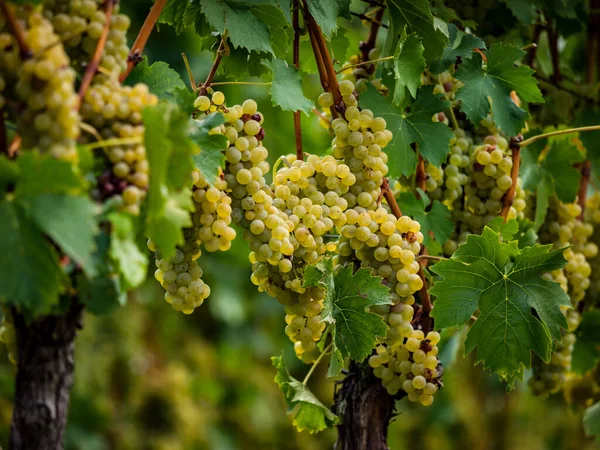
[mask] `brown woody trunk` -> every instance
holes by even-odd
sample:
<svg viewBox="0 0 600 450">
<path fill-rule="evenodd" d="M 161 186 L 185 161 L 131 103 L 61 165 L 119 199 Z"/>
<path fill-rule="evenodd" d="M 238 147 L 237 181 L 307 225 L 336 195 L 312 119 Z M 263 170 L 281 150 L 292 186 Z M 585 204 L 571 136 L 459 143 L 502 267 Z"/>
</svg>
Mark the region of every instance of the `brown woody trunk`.
<svg viewBox="0 0 600 450">
<path fill-rule="evenodd" d="M 66 425 L 70 393 L 73 380 L 74 364 L 74 341 L 77 332 L 82 326 L 83 305 L 72 305 L 64 315 L 41 317 L 28 324 L 23 316 L 15 312 L 13 316 L 17 342 L 18 356 L 18 366 L 14 409 L 12 421 L 9 450 L 59 450 L 63 448 L 63 438 Z"/>
<path fill-rule="evenodd" d="M 380 380 L 375 377 L 371 368 L 365 363 L 357 364 L 353 362 L 350 367 L 350 372 L 343 381 L 340 389 L 336 392 L 334 412 L 340 416 L 342 422 L 338 427 L 338 437 L 334 450 L 389 450 L 387 443 L 388 426 L 394 415 L 395 402 L 396 398 L 389 395 L 383 387 Z"/>
</svg>

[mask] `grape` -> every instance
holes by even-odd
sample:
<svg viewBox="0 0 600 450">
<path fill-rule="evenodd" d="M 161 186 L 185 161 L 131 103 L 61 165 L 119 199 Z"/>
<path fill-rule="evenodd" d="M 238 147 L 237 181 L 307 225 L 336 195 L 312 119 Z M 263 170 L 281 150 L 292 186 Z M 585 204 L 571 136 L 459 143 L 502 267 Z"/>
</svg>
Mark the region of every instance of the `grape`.
<svg viewBox="0 0 600 450">
<path fill-rule="evenodd" d="M 6 103 L 10 106 L 7 110 L 10 118 L 16 122 L 17 130 L 22 138 L 22 148 L 27 149 L 37 149 L 51 154 L 57 158 L 76 163 L 78 159 L 76 148 L 76 140 L 79 135 L 80 117 L 76 110 L 78 99 L 74 86 L 76 76 L 70 65 L 70 61 L 62 45 L 49 46 L 49 42 L 55 42 L 60 39 L 51 23 L 37 11 L 19 8 L 17 12 L 24 16 L 23 23 L 26 29 L 24 34 L 26 42 L 33 54 L 32 58 L 22 60 L 19 54 L 19 48 L 13 36 L 9 34 L 6 25 L 0 22 L 0 89 L 9 83 L 13 88 L 0 90 L 0 105 Z"/>
</svg>

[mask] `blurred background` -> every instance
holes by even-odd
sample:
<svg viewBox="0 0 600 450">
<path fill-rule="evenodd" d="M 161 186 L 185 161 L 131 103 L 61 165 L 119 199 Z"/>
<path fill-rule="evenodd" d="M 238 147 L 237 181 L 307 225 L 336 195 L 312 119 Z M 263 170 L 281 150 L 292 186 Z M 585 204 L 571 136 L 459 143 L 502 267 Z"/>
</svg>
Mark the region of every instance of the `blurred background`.
<svg viewBox="0 0 600 450">
<path fill-rule="evenodd" d="M 333 448 L 335 430 L 317 434 L 297 433 L 287 415 L 285 402 L 273 380 L 275 373 L 270 358 L 283 352 L 294 377 L 302 379 L 308 368 L 295 359 L 292 344 L 284 334 L 284 308 L 265 294 L 259 294 L 251 283 L 247 244 L 239 238 L 227 254 L 204 254 L 199 262 L 213 291 L 209 299 L 189 317 L 174 311 L 164 302 L 162 289 L 149 272 L 147 283 L 129 297 L 129 303 L 108 317 L 85 316 L 85 326 L 77 341 L 75 383 L 72 394 L 65 448 L 72 450 L 188 450 L 205 449 L 228 450 L 316 450 Z M 445 386 L 431 408 L 416 406 L 404 399 L 398 403 L 398 415 L 391 426 L 389 444 L 393 450 L 498 449 L 592 449 L 594 444 L 584 436 L 580 411 L 567 406 L 561 395 L 544 399 L 533 397 L 522 382 L 507 396 L 504 385 L 473 365 L 473 357 L 463 358 L 462 335 L 449 333 L 444 340 Z M 197 81 L 205 79 L 212 61 L 211 52 L 202 52 L 191 29 L 178 36 L 172 28 L 162 25 L 151 37 L 146 53 L 150 62 L 164 60 L 187 80 L 181 53 L 186 52 Z M 267 86 L 223 86 L 229 104 L 240 103 L 247 98 L 255 98 L 265 116 L 266 144 L 272 164 L 279 155 L 294 152 L 292 114 L 272 107 Z M 15 369 L 0 353 L 0 446 L 8 442 Z M 321 154 L 329 147 L 330 136 L 319 126 L 317 116 L 303 117 L 303 135 L 305 152 Z M 120 7 L 132 17 L 130 39 L 132 43 L 152 1 L 148 0 L 126 0 Z M 327 404 L 332 404 L 334 383 L 324 377 L 324 363 L 312 378 L 310 388 Z M 357 50 L 357 42 L 368 33 L 358 18 L 350 24 L 348 56 Z M 321 91 L 317 76 L 307 79 L 306 95 L 315 99 Z M 365 8 L 358 1 L 356 11 Z M 511 37 L 519 44 L 519 35 Z M 542 47 L 539 58 L 545 59 Z"/>
</svg>

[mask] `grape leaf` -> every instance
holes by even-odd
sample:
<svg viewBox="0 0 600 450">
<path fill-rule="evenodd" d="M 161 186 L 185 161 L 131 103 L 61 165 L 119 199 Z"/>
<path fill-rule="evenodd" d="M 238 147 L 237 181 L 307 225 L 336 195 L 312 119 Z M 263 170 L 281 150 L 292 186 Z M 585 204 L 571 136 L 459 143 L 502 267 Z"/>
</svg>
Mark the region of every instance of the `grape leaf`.
<svg viewBox="0 0 600 450">
<path fill-rule="evenodd" d="M 471 34 L 467 34 L 460 30 L 453 24 L 449 24 L 449 43 L 444 49 L 441 59 L 438 61 L 433 61 L 430 65 L 430 70 L 436 75 L 446 70 L 457 62 L 457 58 L 467 59 L 473 55 L 473 49 L 476 48 L 485 49 L 486 47 L 484 42 L 479 38 Z"/>
<path fill-rule="evenodd" d="M 433 86 L 424 86 L 418 91 L 416 100 L 405 110 L 393 107 L 388 99 L 382 97 L 374 87 L 369 86 L 367 90 L 360 98 L 361 106 L 369 109 L 386 120 L 388 129 L 393 131 L 394 137 L 385 149 L 388 155 L 389 177 L 396 178 L 402 175 L 410 176 L 415 171 L 417 159 L 411 144 L 416 143 L 423 157 L 434 165 L 439 166 L 444 162 L 449 149 L 449 141 L 453 136 L 451 129 L 443 123 L 432 121 L 433 115 L 450 107 L 450 102 L 433 94 Z"/>
<path fill-rule="evenodd" d="M 534 223 L 526 219 L 512 219 L 505 222 L 501 216 L 497 216 L 486 225 L 500 236 L 504 242 L 515 240 L 518 242 L 518 247 L 522 248 L 535 245 L 538 237 L 534 229 Z"/>
<path fill-rule="evenodd" d="M 35 152 L 27 152 L 20 155 L 18 161 L 20 177 L 15 190 L 15 195 L 21 197 L 35 195 L 55 193 L 58 194 L 77 195 L 85 192 L 85 184 L 83 179 L 75 166 L 70 162 L 59 160 L 48 154 L 43 155 Z"/>
<path fill-rule="evenodd" d="M 166 259 L 174 254 L 176 245 L 183 243 L 182 228 L 191 225 L 190 213 L 193 209 L 193 203 L 191 199 L 191 191 L 188 187 L 191 182 L 190 174 L 194 168 L 192 154 L 197 148 L 187 135 L 189 120 L 187 115 L 179 113 L 173 105 L 160 103 L 144 110 L 142 114 L 145 127 L 144 139 L 151 176 L 146 203 L 146 235 L 155 242 Z"/>
<path fill-rule="evenodd" d="M 544 155 L 543 159 L 539 161 L 543 146 L 534 146 L 525 147 L 521 152 L 521 161 L 520 176 L 525 190 L 536 192 L 536 208 L 535 225 L 536 229 L 544 222 L 549 204 L 549 198 L 555 194 L 562 202 L 573 202 L 577 196 L 581 172 L 573 167 L 574 164 L 583 161 L 584 157 L 577 147 L 566 138 L 560 138 L 551 140 L 551 147 Z"/>
<path fill-rule="evenodd" d="M 532 24 L 537 16 L 537 8 L 544 5 L 539 5 L 537 1 L 507 0 L 502 0 L 510 10 L 514 16 L 522 22 L 528 24 Z"/>
<path fill-rule="evenodd" d="M 292 4 L 292 0 L 279 0 L 279 6 L 282 11 L 287 22 L 290 23 L 292 22 L 291 8 Z"/>
<path fill-rule="evenodd" d="M 279 58 L 285 58 L 290 48 L 290 41 L 293 37 L 293 31 L 281 8 L 275 5 L 264 5 L 251 6 L 252 13 L 264 23 L 267 25 L 270 35 L 270 42 L 275 56 Z"/>
<path fill-rule="evenodd" d="M 580 133 L 579 138 L 583 144 L 587 151 L 586 154 L 588 159 L 591 161 L 593 169 L 593 176 L 597 177 L 600 172 L 600 131 L 589 131 L 587 132 Z M 600 108 L 587 106 L 580 109 L 575 121 L 574 126 L 590 126 L 600 124 Z"/>
<path fill-rule="evenodd" d="M 561 311 L 560 306 L 571 306 L 570 299 L 557 283 L 541 278 L 543 273 L 559 269 L 566 264 L 563 254 L 564 248 L 551 251 L 549 246 L 537 246 L 519 249 L 516 242 L 502 243 L 496 233 L 486 226 L 482 235 L 469 235 L 465 244 L 461 245 L 451 258 L 431 266 L 431 271 L 443 278 L 430 289 L 431 294 L 437 296 L 432 313 L 437 328 L 445 328 L 465 325 L 478 309 L 479 316 L 467 334 L 465 345 L 466 355 L 479 346 L 476 362 L 505 378 L 511 380 L 522 374 L 523 369 L 531 366 L 531 350 L 546 362 L 550 359 L 554 339 L 561 339 L 561 328 L 566 328 L 566 320 Z"/>
<path fill-rule="evenodd" d="M 281 59 L 273 59 L 272 61 L 264 60 L 263 64 L 271 70 L 273 74 L 273 80 L 270 90 L 273 106 L 279 106 L 285 111 L 295 111 L 302 110 L 307 116 L 314 109 L 314 105 L 309 99 L 304 96 L 300 74 L 296 68 L 288 65 L 286 61 Z"/>
<path fill-rule="evenodd" d="M 331 38 L 329 42 L 330 49 L 333 57 L 337 62 L 344 63 L 347 59 L 347 55 L 350 44 L 348 37 L 346 36 L 347 30 L 344 28 L 339 28 L 335 34 Z M 314 55 L 312 58 L 314 62 Z M 304 66 L 301 66 L 303 69 L 304 71 Z"/>
<path fill-rule="evenodd" d="M 248 6 L 241 2 L 231 2 L 223 0 L 200 0 L 201 8 L 209 24 L 221 34 L 227 29 L 229 39 L 235 48 L 241 47 L 250 51 L 263 52 L 275 54 L 271 45 L 271 37 L 268 26 L 264 22 L 254 15 Z"/>
<path fill-rule="evenodd" d="M 318 0 L 306 0 L 309 12 L 313 17 L 325 36 L 330 37 L 337 29 L 337 18 L 342 17 L 351 20 L 352 16 L 350 14 L 350 0 L 330 0 L 326 1 Z"/>
<path fill-rule="evenodd" d="M 429 246 L 434 241 L 443 244 L 450 236 L 454 229 L 454 224 L 451 220 L 451 216 L 450 212 L 446 206 L 436 200 L 432 202 L 422 190 L 419 190 L 420 198 L 417 198 L 414 192 L 403 192 L 398 195 L 398 202 L 403 214 L 410 216 L 421 224 L 421 231 L 424 237 L 424 245 Z M 433 237 L 429 234 L 433 232 Z"/>
<path fill-rule="evenodd" d="M 221 152 L 227 148 L 227 138 L 221 134 L 210 134 L 210 130 L 226 122 L 222 113 L 213 113 L 200 120 L 194 121 L 195 125 L 194 131 L 192 132 L 191 137 L 200 148 L 200 152 L 193 157 L 196 166 L 203 174 L 209 183 L 213 184 L 219 173 L 219 168 L 223 167 L 225 162 L 225 155 Z"/>
<path fill-rule="evenodd" d="M 41 194 L 22 197 L 16 197 L 15 200 L 26 212 L 28 219 L 32 220 L 38 227 L 42 231 L 48 236 L 71 258 L 80 265 L 88 277 L 92 278 L 96 276 L 97 269 L 93 256 L 95 249 L 95 236 L 98 230 L 95 218 L 97 211 L 97 206 L 86 196 L 71 196 L 56 194 Z"/>
<path fill-rule="evenodd" d="M 107 274 L 102 277 L 90 280 L 82 276 L 77 276 L 77 294 L 80 301 L 86 305 L 86 309 L 90 312 L 97 315 L 107 315 L 111 313 L 120 306 L 126 305 L 127 299 L 127 295 L 121 287 L 118 275 L 114 274 Z"/>
<path fill-rule="evenodd" d="M 126 80 L 126 84 L 132 86 L 138 83 L 142 83 L 146 84 L 151 92 L 161 99 L 172 100 L 175 90 L 182 89 L 188 90 L 186 86 L 179 74 L 163 61 L 158 61 L 149 66 L 147 57 L 144 57 L 142 61 L 134 68 Z"/>
<path fill-rule="evenodd" d="M 517 135 L 523 126 L 527 113 L 513 102 L 509 93 L 514 90 L 523 101 L 540 103 L 544 101 L 535 78 L 531 75 L 535 72 L 527 66 L 515 66 L 514 62 L 522 57 L 526 53 L 518 47 L 502 44 L 494 44 L 487 52 L 487 68 L 482 67 L 482 56 L 477 53 L 469 59 L 463 61 L 456 73 L 455 77 L 466 84 L 457 92 L 456 97 L 460 102 L 460 108 L 471 122 L 477 125 L 482 119 L 486 117 L 491 108 L 493 118 L 497 125 L 508 134 L 512 136 Z"/>
<path fill-rule="evenodd" d="M 448 39 L 447 28 L 444 29 L 445 23 L 439 20 L 435 21 L 430 10 L 428 0 L 385 0 L 389 11 L 390 22 L 389 37 L 390 43 L 386 43 L 385 48 L 394 48 L 396 41 L 404 29 L 407 34 L 415 34 L 421 38 L 424 49 L 424 55 L 425 59 L 428 63 L 438 59 L 441 55 Z"/>
<path fill-rule="evenodd" d="M 372 276 L 368 269 L 360 269 L 353 275 L 351 266 L 344 266 L 337 274 L 333 274 L 333 263 L 330 258 L 314 266 L 310 266 L 306 269 L 304 287 L 319 286 L 326 290 L 324 306 L 322 313 L 323 320 L 332 325 L 331 331 L 335 348 L 338 349 L 342 358 L 349 357 L 356 361 L 360 362 L 370 355 L 372 350 L 375 345 L 377 336 L 384 336 L 387 328 L 381 317 L 367 310 L 370 305 L 392 304 L 389 297 L 389 288 L 381 284 L 381 278 Z"/>
<path fill-rule="evenodd" d="M 189 0 L 168 0 L 159 18 L 158 22 L 167 24 L 175 27 L 175 30 L 177 34 L 181 33 L 185 27 L 186 22 L 183 20 L 187 7 L 188 9 Z"/>
<path fill-rule="evenodd" d="M 571 367 L 574 372 L 579 374 L 583 374 L 594 368 L 600 360 L 600 349 L 598 345 L 600 341 L 600 311 L 587 311 L 582 314 L 581 322 L 575 332 L 577 338 L 574 347 L 572 357 L 572 363 Z"/>
<path fill-rule="evenodd" d="M 591 436 L 595 437 L 595 441 L 599 443 L 600 427 L 600 401 L 585 410 L 583 418 L 583 424 L 586 436 Z"/>
<path fill-rule="evenodd" d="M 116 267 L 121 276 L 123 283 L 121 283 L 124 290 L 128 290 L 137 287 L 142 284 L 146 277 L 148 265 L 148 258 L 146 254 L 140 250 L 136 242 L 134 219 L 128 215 L 120 213 L 112 213 L 107 217 L 112 226 L 112 230 L 110 242 L 109 254 Z"/>
<path fill-rule="evenodd" d="M 0 190 L 4 193 L 9 186 L 14 186 L 20 176 L 18 164 L 16 161 L 11 161 L 4 155 L 0 155 Z"/>
<path fill-rule="evenodd" d="M 405 29 L 398 42 L 394 57 L 393 64 L 396 83 L 394 93 L 393 104 L 403 106 L 408 99 L 406 93 L 407 89 L 412 97 L 416 97 L 417 90 L 422 84 L 421 80 L 423 71 L 425 70 L 426 64 L 423 54 L 424 48 L 419 37 L 415 34 L 407 35 Z"/>
<path fill-rule="evenodd" d="M 288 405 L 288 415 L 292 418 L 294 426 L 300 431 L 307 430 L 311 433 L 318 432 L 330 427 L 339 423 L 339 418 L 328 408 L 303 384 L 291 376 L 285 366 L 282 353 L 281 357 L 271 357 L 272 363 L 277 372 L 274 380 L 281 390 Z"/>
<path fill-rule="evenodd" d="M 47 312 L 52 305 L 56 304 L 62 287 L 63 275 L 56 254 L 40 231 L 24 215 L 14 203 L 5 201 L 0 203 L 0 269 L 3 276 L 3 281 L 0 285 L 0 296 L 6 303 L 29 309 L 35 312 Z"/>
</svg>

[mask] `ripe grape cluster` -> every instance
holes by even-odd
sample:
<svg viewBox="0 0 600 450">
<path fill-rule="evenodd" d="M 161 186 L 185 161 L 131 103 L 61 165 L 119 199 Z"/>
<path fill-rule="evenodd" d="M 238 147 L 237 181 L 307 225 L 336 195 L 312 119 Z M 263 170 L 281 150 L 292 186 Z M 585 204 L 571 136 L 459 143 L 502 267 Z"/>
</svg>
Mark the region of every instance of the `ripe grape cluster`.
<svg viewBox="0 0 600 450">
<path fill-rule="evenodd" d="M 83 72 L 94 53 L 106 22 L 105 0 L 45 0 L 44 14 L 51 20 L 71 59 L 74 67 L 78 72 Z M 129 51 L 127 44 L 127 31 L 130 25 L 130 20 L 127 15 L 119 14 L 119 3 L 114 5 L 106 42 L 100 64 L 103 69 L 117 76 L 126 68 Z"/>
<path fill-rule="evenodd" d="M 39 11 L 24 7 L 19 7 L 15 11 L 23 26 L 25 40 L 33 55 L 21 57 L 16 40 L 9 32 L 4 18 L 0 12 L 0 107 L 6 106 L 10 117 L 17 123 L 17 130 L 22 138 L 22 148 L 27 149 L 38 149 L 44 152 L 48 152 L 57 158 L 72 162 L 77 162 L 76 140 L 79 135 L 80 118 L 76 110 L 78 99 L 74 89 L 75 73 L 70 66 L 69 58 L 61 45 L 55 45 L 59 38 L 52 25 Z M 6 89 L 5 86 L 14 86 L 14 89 Z"/>
</svg>

